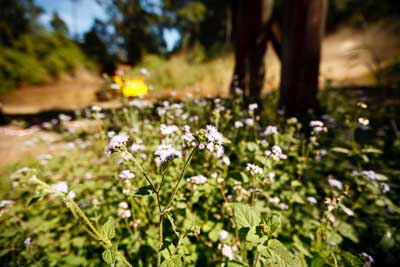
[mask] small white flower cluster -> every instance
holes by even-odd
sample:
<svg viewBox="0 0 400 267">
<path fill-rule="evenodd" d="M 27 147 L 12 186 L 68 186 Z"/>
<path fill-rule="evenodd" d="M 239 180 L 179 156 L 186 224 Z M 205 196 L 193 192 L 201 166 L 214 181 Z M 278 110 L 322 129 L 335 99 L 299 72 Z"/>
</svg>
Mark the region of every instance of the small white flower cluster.
<svg viewBox="0 0 400 267">
<path fill-rule="evenodd" d="M 235 121 L 234 123 L 234 127 L 237 129 L 242 128 L 244 126 L 243 122 L 239 121 Z"/>
<path fill-rule="evenodd" d="M 363 176 L 367 178 L 367 179 L 372 181 L 381 179 L 380 178 L 380 175 L 374 171 L 372 170 L 365 170 L 360 172 L 358 171 L 353 171 L 352 175 L 355 176 Z"/>
<path fill-rule="evenodd" d="M 354 214 L 353 210 L 350 209 L 341 203 L 343 196 L 339 196 L 339 197 L 328 198 L 330 197 L 325 198 L 325 202 L 324 202 L 327 206 L 328 210 L 327 217 L 330 222 L 335 223 L 336 219 L 334 215 L 331 212 L 339 207 L 349 216 L 354 216 Z"/>
<path fill-rule="evenodd" d="M 182 153 L 174 148 L 173 147 L 171 144 L 162 144 L 158 146 L 157 146 L 155 151 L 154 153 L 156 157 L 156 161 L 157 160 L 162 163 L 168 161 L 172 160 L 176 158 L 180 158 L 182 155 Z"/>
<path fill-rule="evenodd" d="M 223 136 L 217 129 L 216 127 L 211 125 L 207 125 L 206 128 L 205 139 L 206 137 L 206 143 L 200 143 L 199 145 L 199 149 L 202 149 L 207 148 L 210 152 L 215 153 L 218 158 L 222 157 L 224 152 L 223 143 L 224 143 Z"/>
<path fill-rule="evenodd" d="M 229 235 L 229 233 L 225 230 L 222 229 L 219 233 L 219 234 L 218 236 L 220 241 L 223 241 L 227 239 Z"/>
<path fill-rule="evenodd" d="M 247 126 L 254 126 L 254 119 L 252 118 L 246 118 L 245 121 L 244 121 Z"/>
<path fill-rule="evenodd" d="M 136 175 L 129 170 L 125 170 L 121 171 L 118 177 L 123 180 L 126 180 L 133 179 L 135 176 Z"/>
<path fill-rule="evenodd" d="M 371 266 L 371 265 L 374 261 L 373 257 L 365 252 L 362 252 L 362 256 L 368 261 L 369 266 Z"/>
<path fill-rule="evenodd" d="M 246 170 L 249 171 L 250 174 L 254 176 L 261 175 L 263 174 L 263 169 L 260 167 L 254 164 L 248 163 L 247 162 Z"/>
<path fill-rule="evenodd" d="M 143 140 L 137 139 L 135 143 L 133 143 L 130 147 L 130 151 L 134 153 L 136 152 L 145 151 L 146 148 L 142 141 Z"/>
<path fill-rule="evenodd" d="M 61 181 L 56 183 L 50 186 L 52 187 L 52 188 L 57 191 L 63 193 L 67 193 L 68 191 L 68 186 L 67 182 L 63 181 Z"/>
<path fill-rule="evenodd" d="M 233 260 L 234 258 L 234 252 L 238 251 L 236 246 L 230 246 L 226 244 L 219 244 L 218 247 L 219 250 L 221 250 L 222 255 L 230 260 Z"/>
<path fill-rule="evenodd" d="M 169 125 L 161 124 L 160 127 L 161 134 L 165 136 L 170 135 L 174 133 L 179 131 L 179 128 L 175 125 Z"/>
<path fill-rule="evenodd" d="M 142 109 L 146 107 L 151 106 L 151 102 L 146 100 L 143 100 L 135 99 L 130 101 L 129 102 L 129 106 L 135 107 L 139 109 Z"/>
<path fill-rule="evenodd" d="M 195 138 L 191 131 L 190 126 L 186 125 L 184 125 L 183 130 L 184 133 L 182 137 L 186 143 L 190 144 L 191 145 L 196 145 L 195 140 Z"/>
<path fill-rule="evenodd" d="M 129 209 L 127 202 L 120 202 L 118 206 L 118 214 L 121 218 L 126 219 L 131 217 L 131 211 Z"/>
<path fill-rule="evenodd" d="M 278 134 L 278 128 L 276 126 L 270 125 L 268 126 L 267 126 L 264 132 L 264 136 L 265 134 L 266 136 Z"/>
<path fill-rule="evenodd" d="M 205 176 L 201 175 L 196 175 L 198 176 L 194 176 L 187 179 L 187 182 L 194 184 L 197 184 L 198 185 L 206 183 L 208 179 Z"/>
<path fill-rule="evenodd" d="M 123 134 L 119 134 L 112 137 L 108 145 L 106 146 L 105 151 L 105 155 L 108 156 L 120 149 L 121 149 L 125 146 L 128 141 L 129 137 L 127 135 Z"/>
<path fill-rule="evenodd" d="M 314 121 L 310 121 L 309 125 L 313 128 L 312 131 L 313 134 L 316 134 L 322 132 L 327 132 L 327 129 L 322 121 L 316 120 L 312 120 Z"/>
<path fill-rule="evenodd" d="M 287 155 L 282 152 L 282 150 L 278 145 L 274 145 L 271 150 L 267 150 L 265 151 L 265 155 L 269 158 L 271 158 L 276 161 L 287 159 Z"/>
<path fill-rule="evenodd" d="M 358 119 L 358 123 L 363 126 L 368 126 L 370 122 L 369 123 L 369 119 L 361 117 L 359 118 Z"/>
<path fill-rule="evenodd" d="M 248 106 L 249 111 L 253 111 L 257 109 L 258 108 L 258 104 L 257 103 L 253 103 Z"/>
<path fill-rule="evenodd" d="M 315 197 L 311 196 L 309 196 L 308 198 L 307 196 L 307 201 L 311 204 L 316 204 L 317 203 L 317 199 Z"/>
<path fill-rule="evenodd" d="M 344 189 L 343 188 L 343 185 L 341 181 L 338 180 L 331 177 L 329 177 L 328 180 L 328 182 L 331 187 L 335 187 L 340 190 Z"/>
</svg>

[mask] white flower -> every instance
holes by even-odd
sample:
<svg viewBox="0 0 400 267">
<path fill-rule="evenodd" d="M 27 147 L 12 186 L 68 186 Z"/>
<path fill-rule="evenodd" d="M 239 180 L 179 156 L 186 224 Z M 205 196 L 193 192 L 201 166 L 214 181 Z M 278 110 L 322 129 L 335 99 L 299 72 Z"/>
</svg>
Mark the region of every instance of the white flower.
<svg viewBox="0 0 400 267">
<path fill-rule="evenodd" d="M 226 244 L 222 244 L 222 247 L 220 247 L 221 251 L 223 256 L 228 258 L 229 260 L 233 260 L 234 258 L 234 248 Z"/>
<path fill-rule="evenodd" d="M 59 117 L 60 121 L 65 122 L 67 122 L 71 120 L 72 119 L 71 116 L 65 115 L 67 114 L 60 114 Z"/>
<path fill-rule="evenodd" d="M 254 176 L 258 175 L 262 175 L 263 173 L 263 169 L 256 165 L 255 164 L 247 163 L 246 170 L 250 172 L 250 174 Z"/>
<path fill-rule="evenodd" d="M 315 134 L 321 132 L 327 132 L 327 128 L 325 127 L 323 122 L 318 120 L 313 120 L 315 121 L 310 121 L 310 127 L 313 127 L 312 132 Z"/>
<path fill-rule="evenodd" d="M 226 230 L 222 230 L 220 231 L 218 237 L 219 235 L 219 240 L 223 241 L 227 239 L 229 234 Z"/>
<path fill-rule="evenodd" d="M 309 196 L 308 198 L 307 196 L 307 201 L 312 204 L 316 204 L 317 202 L 316 198 L 315 198 L 311 196 Z"/>
<path fill-rule="evenodd" d="M 187 182 L 195 184 L 203 184 L 207 182 L 207 178 L 202 175 L 196 175 L 198 176 L 194 176 L 187 179 Z"/>
<path fill-rule="evenodd" d="M 343 185 L 341 181 L 340 183 L 340 181 L 333 178 L 328 178 L 328 182 L 331 187 L 335 187 L 341 190 L 343 189 Z"/>
<path fill-rule="evenodd" d="M 311 126 L 309 127 L 324 127 L 324 123 L 322 121 L 316 120 L 312 120 L 314 121 L 310 121 L 309 125 Z"/>
<path fill-rule="evenodd" d="M 161 124 L 160 126 L 160 130 L 162 135 L 170 135 L 174 133 L 179 131 L 179 128 L 175 125 L 169 125 Z"/>
<path fill-rule="evenodd" d="M 286 210 L 290 207 L 285 203 L 280 203 L 279 206 L 282 210 Z"/>
<path fill-rule="evenodd" d="M 278 145 L 274 145 L 271 150 L 269 150 L 265 151 L 265 155 L 268 157 L 270 157 L 274 160 L 278 161 L 282 159 L 287 159 L 287 155 L 285 154 L 283 154 L 282 150 Z"/>
<path fill-rule="evenodd" d="M 225 165 L 229 166 L 231 162 L 228 156 L 224 156 L 222 157 L 222 161 Z"/>
<path fill-rule="evenodd" d="M 223 143 L 224 143 L 224 139 L 222 134 L 218 131 L 216 127 L 211 125 L 207 125 L 206 127 L 206 131 L 205 135 L 207 144 L 200 144 L 199 147 L 200 149 L 204 149 L 205 146 L 210 152 L 214 152 L 218 158 L 222 157 L 224 152 Z"/>
<path fill-rule="evenodd" d="M 374 261 L 373 257 L 366 253 L 367 252 L 362 252 L 362 256 L 365 257 L 369 264 L 373 263 Z"/>
<path fill-rule="evenodd" d="M 377 180 L 381 179 L 381 175 L 372 170 L 365 170 L 360 172 L 358 171 L 353 171 L 352 175 L 357 176 L 363 176 L 367 178 L 369 180 L 374 181 L 372 180 Z"/>
<path fill-rule="evenodd" d="M 193 135 L 190 130 L 190 126 L 186 125 L 183 127 L 184 133 L 182 137 L 183 138 L 185 142 L 190 143 L 190 144 L 195 141 L 195 137 Z"/>
<path fill-rule="evenodd" d="M 253 111 L 257 109 L 258 108 L 258 104 L 257 103 L 253 103 L 248 106 L 248 107 L 250 111 Z"/>
<path fill-rule="evenodd" d="M 131 217 L 131 212 L 128 208 L 128 203 L 126 202 L 120 202 L 118 206 L 118 215 L 121 217 L 125 219 Z"/>
<path fill-rule="evenodd" d="M 33 238 L 29 237 L 24 240 L 24 244 L 27 246 L 31 245 L 32 241 L 32 239 Z"/>
<path fill-rule="evenodd" d="M 110 156 L 112 153 L 125 146 L 129 138 L 127 135 L 124 134 L 121 134 L 113 136 L 108 145 L 106 146 L 105 151 L 106 156 Z"/>
<path fill-rule="evenodd" d="M 144 147 L 146 146 L 140 143 L 133 143 L 130 148 L 131 151 L 133 152 L 144 151 L 146 147 Z"/>
<path fill-rule="evenodd" d="M 156 157 L 156 159 L 160 160 L 161 163 L 172 160 L 175 158 L 180 158 L 182 154 L 181 153 L 181 152 L 173 148 L 171 144 L 162 144 L 158 146 L 157 146 L 155 151 L 154 153 Z"/>
<path fill-rule="evenodd" d="M 382 188 L 383 193 L 386 193 L 390 191 L 390 187 L 387 183 L 383 183 L 382 186 L 383 190 Z"/>
<path fill-rule="evenodd" d="M 125 219 L 131 217 L 131 212 L 130 210 L 120 209 L 118 210 L 118 214 L 120 217 Z"/>
<path fill-rule="evenodd" d="M 65 181 L 61 181 L 61 182 L 56 183 L 51 186 L 53 189 L 57 191 L 62 193 L 66 193 L 68 190 L 68 185 Z"/>
<path fill-rule="evenodd" d="M 271 126 L 267 126 L 264 132 L 265 135 L 271 135 L 278 134 L 278 128 L 276 126 L 270 125 Z"/>
<path fill-rule="evenodd" d="M 103 109 L 102 108 L 98 106 L 95 105 L 91 107 L 92 111 L 99 112 Z"/>
<path fill-rule="evenodd" d="M 281 203 L 280 202 L 280 201 L 279 197 L 275 197 L 277 196 L 270 198 L 268 199 L 270 203 L 275 204 Z"/>
<path fill-rule="evenodd" d="M 120 202 L 118 206 L 120 209 L 128 209 L 128 205 L 127 202 Z"/>
<path fill-rule="evenodd" d="M 133 173 L 129 170 L 124 170 L 120 172 L 119 177 L 121 179 L 131 179 L 135 177 L 135 174 Z"/>
<path fill-rule="evenodd" d="M 369 124 L 369 120 L 366 118 L 361 117 L 359 118 L 358 119 L 358 123 L 362 125 L 363 126 L 368 126 Z"/>
<path fill-rule="evenodd" d="M 243 122 L 239 121 L 235 121 L 234 123 L 234 127 L 238 129 L 238 128 L 242 128 L 244 126 Z"/>
<path fill-rule="evenodd" d="M 245 120 L 245 124 L 249 126 L 253 126 L 254 124 L 254 119 L 252 118 L 246 118 Z"/>
<path fill-rule="evenodd" d="M 292 117 L 288 119 L 288 123 L 294 124 L 298 123 L 298 119 L 296 117 Z"/>
<path fill-rule="evenodd" d="M 69 199 L 74 199 L 76 197 L 76 193 L 74 191 L 70 191 L 67 195 L 67 197 L 71 198 Z"/>
<path fill-rule="evenodd" d="M 107 134 L 108 137 L 111 138 L 116 134 L 115 131 L 108 131 Z"/>
<path fill-rule="evenodd" d="M 148 69 L 143 67 L 144 68 L 140 68 L 140 74 L 147 77 L 150 76 L 150 73 Z"/>
<path fill-rule="evenodd" d="M 354 216 L 354 212 L 350 209 L 343 205 L 340 206 L 345 213 L 349 216 Z"/>
</svg>

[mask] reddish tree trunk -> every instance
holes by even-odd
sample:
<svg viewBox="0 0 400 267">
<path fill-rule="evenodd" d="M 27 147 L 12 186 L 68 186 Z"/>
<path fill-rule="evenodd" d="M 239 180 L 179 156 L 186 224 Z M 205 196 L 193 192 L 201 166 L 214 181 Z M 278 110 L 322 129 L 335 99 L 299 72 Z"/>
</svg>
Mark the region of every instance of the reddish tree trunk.
<svg viewBox="0 0 400 267">
<path fill-rule="evenodd" d="M 280 107 L 283 108 L 288 116 L 301 116 L 311 109 L 315 111 L 319 111 L 317 97 L 319 70 L 321 43 L 325 26 L 327 6 L 327 0 L 284 0 L 282 8 L 283 9 L 282 42 L 282 65 L 280 91 Z"/>
</svg>

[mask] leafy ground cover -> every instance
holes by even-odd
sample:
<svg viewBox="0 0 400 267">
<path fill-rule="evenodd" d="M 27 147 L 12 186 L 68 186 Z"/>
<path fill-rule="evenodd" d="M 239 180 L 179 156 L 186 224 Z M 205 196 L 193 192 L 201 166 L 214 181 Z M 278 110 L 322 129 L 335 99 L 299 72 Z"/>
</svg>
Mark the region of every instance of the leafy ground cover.
<svg viewBox="0 0 400 267">
<path fill-rule="evenodd" d="M 103 110 L 97 106 L 76 115 L 95 121 L 89 129 L 63 127 L 71 118 L 65 115 L 45 126 L 63 134 L 67 148 L 56 152 L 49 140 L 49 152 L 34 160 L 18 163 L 1 181 L 2 189 L 0 207 L 0 263 L 7 266 L 139 266 L 395 266 L 399 261 L 400 235 L 397 229 L 399 222 L 399 163 L 400 148 L 398 106 L 395 101 L 386 101 L 374 91 L 343 91 L 325 90 L 319 95 L 326 113 L 320 117 L 310 113 L 308 119 L 286 118 L 276 109 L 277 95 L 271 94 L 261 103 L 244 104 L 240 90 L 233 99 L 209 99 L 188 95 L 184 102 L 171 100 L 154 102 L 138 99 L 126 103 L 123 109 Z"/>
</svg>

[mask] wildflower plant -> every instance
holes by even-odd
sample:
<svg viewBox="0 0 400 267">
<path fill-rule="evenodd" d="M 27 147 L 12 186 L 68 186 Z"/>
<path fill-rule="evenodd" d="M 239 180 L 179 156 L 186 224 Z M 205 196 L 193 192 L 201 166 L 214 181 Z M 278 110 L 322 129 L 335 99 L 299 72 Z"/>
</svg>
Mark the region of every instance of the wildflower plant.
<svg viewBox="0 0 400 267">
<path fill-rule="evenodd" d="M 238 96 L 231 100 L 219 99 L 207 100 L 194 95 L 183 102 L 174 100 L 153 102 L 137 99 L 116 110 L 91 109 L 89 113 L 101 113 L 105 116 L 89 116 L 100 126 L 93 132 L 61 133 L 73 146 L 59 154 L 53 151 L 24 166 L 19 166 L 7 179 L 10 189 L 0 202 L 0 239 L 2 244 L 9 243 L 9 247 L 1 249 L 0 262 L 7 262 L 11 266 L 41 265 L 46 266 L 100 266 L 105 263 L 112 266 L 368 266 L 380 261 L 379 254 L 389 250 L 392 256 L 399 247 L 396 226 L 400 212 L 396 183 L 392 182 L 397 171 L 379 158 L 383 156 L 382 143 L 360 139 L 362 135 L 369 134 L 376 122 L 369 113 L 370 105 L 354 105 L 351 109 L 342 111 L 333 105 L 333 116 L 316 117 L 309 121 L 295 118 L 287 119 L 272 111 L 255 104 L 243 105 L 243 94 L 238 90 Z M 358 118 L 368 118 L 369 130 L 359 122 Z"/>
</svg>

